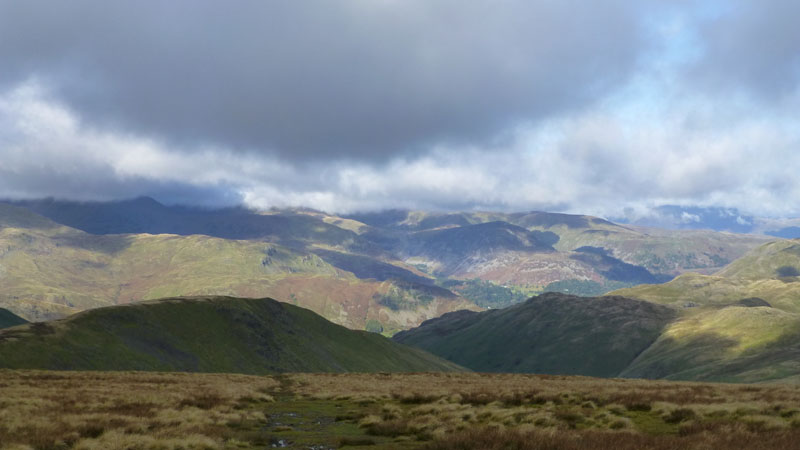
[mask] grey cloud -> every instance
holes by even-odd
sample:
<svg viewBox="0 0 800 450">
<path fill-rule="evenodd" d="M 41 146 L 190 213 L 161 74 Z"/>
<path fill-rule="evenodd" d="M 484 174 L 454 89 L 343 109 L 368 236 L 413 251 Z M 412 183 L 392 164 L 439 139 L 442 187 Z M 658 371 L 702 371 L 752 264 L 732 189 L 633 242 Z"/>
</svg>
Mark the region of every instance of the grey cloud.
<svg viewBox="0 0 800 450">
<path fill-rule="evenodd" d="M 43 168 L 39 170 L 32 170 L 22 174 L 8 172 L 0 169 L 0 201 L 8 200 L 52 198 L 67 200 L 88 201 L 108 201 L 133 198 L 141 196 L 150 196 L 165 204 L 194 205 L 213 207 L 237 206 L 242 204 L 242 196 L 228 186 L 198 186 L 180 182 L 155 180 L 145 177 L 135 177 L 124 179 L 112 176 L 94 173 L 89 169 L 79 177 L 60 174 L 50 168 Z"/>
<path fill-rule="evenodd" d="M 793 0 L 748 1 L 738 0 L 723 3 L 727 9 L 721 16 L 704 24 L 698 29 L 704 49 L 703 57 L 688 75 L 701 84 L 702 89 L 730 95 L 739 89 L 767 100 L 780 100 L 797 92 L 800 87 L 800 28 L 797 23 L 800 12 L 800 3 Z"/>
<path fill-rule="evenodd" d="M 267 150 L 289 159 L 364 158 L 382 159 L 439 143 L 487 142 L 514 125 L 586 105 L 629 76 L 646 43 L 638 23 L 643 2 L 510 1 L 410 0 L 401 2 L 362 0 L 337 1 L 309 0 L 216 2 L 174 1 L 109 2 L 104 0 L 57 2 L 0 0 L 0 62 L 3 67 L 2 81 L 13 84 L 32 76 L 51 87 L 54 94 L 94 126 L 153 136 L 185 148 L 208 142 L 233 148 Z"/>
</svg>

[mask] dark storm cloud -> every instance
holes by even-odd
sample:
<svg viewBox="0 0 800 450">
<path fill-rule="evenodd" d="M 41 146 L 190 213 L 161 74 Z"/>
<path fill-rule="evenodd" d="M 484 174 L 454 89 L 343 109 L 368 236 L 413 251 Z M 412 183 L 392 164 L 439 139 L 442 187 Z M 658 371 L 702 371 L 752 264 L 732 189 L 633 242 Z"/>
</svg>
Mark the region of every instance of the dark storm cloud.
<svg viewBox="0 0 800 450">
<path fill-rule="evenodd" d="M 702 59 L 689 75 L 703 84 L 702 89 L 729 94 L 733 91 L 742 90 L 763 99 L 780 101 L 800 89 L 800 27 L 797 22 L 800 17 L 800 2 L 793 0 L 740 1 L 724 2 L 725 10 L 718 18 L 711 20 L 699 29 L 702 44 L 704 50 Z"/>
<path fill-rule="evenodd" d="M 781 216 L 800 214 L 796 204 L 785 200 L 800 197 L 800 130 L 797 125 L 800 28 L 794 26 L 800 5 L 790 1 L 732 2 L 721 0 L 646 1 L 388 0 L 141 1 L 137 2 L 0 0 L 0 198 L 54 197 L 82 200 L 106 200 L 149 195 L 165 202 L 216 205 L 241 201 L 250 207 L 305 206 L 336 212 L 389 208 L 549 210 L 607 215 L 647 216 L 656 205 L 724 206 L 755 214 Z"/>
<path fill-rule="evenodd" d="M 489 141 L 510 127 L 588 104 L 630 75 L 644 44 L 639 23 L 642 2 L 406 0 L 298 1 L 163 1 L 111 2 L 104 0 L 59 1 L 0 1 L 0 81 L 13 85 L 33 76 L 91 125 L 155 137 L 188 148 L 199 143 L 272 151 L 285 158 L 384 158 L 439 143 L 479 143 Z"/>
</svg>

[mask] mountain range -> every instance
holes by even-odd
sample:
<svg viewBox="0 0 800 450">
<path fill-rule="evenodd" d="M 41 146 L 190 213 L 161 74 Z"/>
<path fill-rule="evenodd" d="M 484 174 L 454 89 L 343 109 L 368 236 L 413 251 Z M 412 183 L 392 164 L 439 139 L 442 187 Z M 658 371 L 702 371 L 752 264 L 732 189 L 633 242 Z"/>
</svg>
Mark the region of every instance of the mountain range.
<svg viewBox="0 0 800 450">
<path fill-rule="evenodd" d="M 162 205 L 148 198 L 112 203 L 80 203 L 49 200 L 0 203 L 0 327 L 0 357 L 9 367 L 266 372 L 293 371 L 467 370 L 726 381 L 794 380 L 800 377 L 800 308 L 796 301 L 800 287 L 800 241 L 706 230 L 669 230 L 617 224 L 597 217 L 536 212 L 520 213 L 391 211 L 340 216 L 304 209 L 253 211 L 240 208 L 208 210 Z M 423 351 L 410 353 L 379 336 L 351 333 L 338 326 L 381 333 Z M 352 352 L 359 348 L 372 348 L 363 361 Z M 308 350 L 324 340 L 321 353 Z M 390 355 L 391 362 L 373 355 Z"/>
<path fill-rule="evenodd" d="M 55 319 L 92 308 L 179 295 L 204 295 L 209 294 L 260 297 L 271 295 L 285 301 L 307 307 L 340 324 L 357 329 L 388 330 L 406 328 L 447 311 L 476 306 L 406 267 L 372 259 L 361 269 L 350 267 L 346 263 L 358 256 L 330 249 L 325 255 L 327 261 L 313 252 L 298 247 L 260 239 L 242 240 L 224 239 L 198 234 L 184 236 L 172 234 L 117 234 L 95 235 L 56 223 L 24 208 L 0 204 L 0 305 L 29 320 Z M 287 233 L 300 233 L 293 225 L 286 225 Z M 296 215 L 288 215 L 281 220 L 294 220 Z M 319 243 L 315 250 L 321 251 L 325 244 Z M 296 219 L 302 224 L 307 219 L 303 216 Z M 351 232 L 334 227 L 347 235 Z"/>
<path fill-rule="evenodd" d="M 336 216 L 302 208 L 259 212 L 236 208 L 211 210 L 163 205 L 148 197 L 134 200 L 104 203 L 33 200 L 0 204 L 0 268 L 3 279 L 0 305 L 29 320 L 55 319 L 90 308 L 179 295 L 224 295 L 273 298 L 306 307 L 339 324 L 356 329 L 368 329 L 389 335 L 450 311 L 504 307 L 545 291 L 598 295 L 620 287 L 665 281 L 690 269 L 710 273 L 769 239 L 763 236 L 692 230 L 663 230 L 617 224 L 595 217 L 535 212 L 510 214 L 481 212 L 441 213 L 401 211 Z"/>
</svg>

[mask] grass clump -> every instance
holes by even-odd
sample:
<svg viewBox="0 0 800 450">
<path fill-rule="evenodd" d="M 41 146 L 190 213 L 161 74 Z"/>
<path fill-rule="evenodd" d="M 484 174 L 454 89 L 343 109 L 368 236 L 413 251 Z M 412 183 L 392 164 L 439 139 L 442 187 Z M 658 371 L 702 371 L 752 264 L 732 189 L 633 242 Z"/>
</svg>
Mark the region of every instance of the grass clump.
<svg viewBox="0 0 800 450">
<path fill-rule="evenodd" d="M 764 385 L 752 386 L 556 376 L 464 373 L 368 374 L 289 374 L 259 377 L 221 375 L 125 373 L 0 371 L 0 450 L 64 448 L 91 449 L 205 449 L 264 448 L 287 443 L 299 448 L 373 447 L 388 448 L 556 450 L 609 449 L 743 449 L 792 448 L 800 437 L 800 388 L 790 385 Z"/>
<path fill-rule="evenodd" d="M 684 422 L 690 420 L 695 419 L 697 415 L 694 410 L 687 408 L 680 408 L 672 411 L 663 417 L 666 423 L 675 424 Z"/>
</svg>

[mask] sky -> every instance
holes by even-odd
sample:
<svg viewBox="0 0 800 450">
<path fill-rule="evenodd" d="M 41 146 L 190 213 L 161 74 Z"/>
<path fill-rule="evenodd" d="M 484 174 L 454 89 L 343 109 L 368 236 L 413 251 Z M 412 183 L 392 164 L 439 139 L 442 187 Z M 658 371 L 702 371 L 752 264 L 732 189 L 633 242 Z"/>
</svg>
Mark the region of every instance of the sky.
<svg viewBox="0 0 800 450">
<path fill-rule="evenodd" d="M 800 2 L 789 0 L 736 1 L 642 0 L 633 1 L 511 0 L 345 0 L 133 1 L 77 0 L 69 2 L 0 0 L 0 199 L 52 198 L 76 200 L 115 200 L 147 195 L 165 203 L 213 206 L 240 204 L 259 209 L 302 206 L 338 213 L 396 208 L 439 210 L 544 210 L 636 219 L 667 205 L 730 208 L 765 217 L 800 217 L 800 26 Z"/>
</svg>

